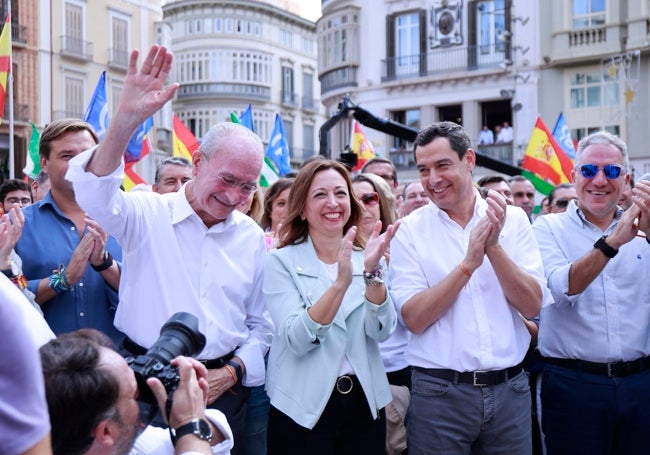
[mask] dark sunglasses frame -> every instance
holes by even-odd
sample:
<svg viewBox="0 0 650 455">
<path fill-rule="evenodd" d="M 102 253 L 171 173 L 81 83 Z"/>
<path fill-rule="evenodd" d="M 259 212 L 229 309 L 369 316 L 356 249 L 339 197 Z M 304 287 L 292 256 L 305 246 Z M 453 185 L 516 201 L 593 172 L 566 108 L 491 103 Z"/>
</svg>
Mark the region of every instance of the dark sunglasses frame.
<svg viewBox="0 0 650 455">
<path fill-rule="evenodd" d="M 367 205 L 370 204 L 375 204 L 379 203 L 379 194 L 376 192 L 372 192 L 370 193 L 365 193 L 361 195 L 359 199 L 363 203 Z"/>
<path fill-rule="evenodd" d="M 580 172 L 582 176 L 588 179 L 595 178 L 598 173 L 598 171 L 602 169 L 604 174 L 607 179 L 613 180 L 618 178 L 623 170 L 622 166 L 615 164 L 610 164 L 605 166 L 601 168 L 594 164 L 585 164 L 580 167 Z"/>
<path fill-rule="evenodd" d="M 564 208 L 568 207 L 569 202 L 573 200 L 577 200 L 574 198 L 570 199 L 559 199 L 553 202 L 553 206 L 554 205 L 560 208 Z"/>
</svg>

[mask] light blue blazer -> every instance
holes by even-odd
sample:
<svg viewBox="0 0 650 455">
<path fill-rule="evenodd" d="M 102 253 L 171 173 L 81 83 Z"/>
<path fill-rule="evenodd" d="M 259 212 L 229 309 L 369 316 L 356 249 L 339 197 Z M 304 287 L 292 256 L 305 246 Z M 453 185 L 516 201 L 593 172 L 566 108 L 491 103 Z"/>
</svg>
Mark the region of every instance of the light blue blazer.
<svg viewBox="0 0 650 455">
<path fill-rule="evenodd" d="M 316 425 L 333 391 L 346 353 L 364 391 L 372 416 L 376 418 L 379 410 L 388 404 L 392 399 L 378 345 L 392 334 L 396 325 L 396 313 L 389 295 L 380 306 L 366 300 L 363 273 L 364 251 L 352 250 L 353 278 L 333 322 L 328 325 L 321 325 L 313 321 L 307 313 L 307 308 L 316 303 L 333 283 L 318 258 L 310 238 L 306 242 L 272 251 L 265 265 L 264 293 L 268 308 L 276 328 L 270 352 L 267 372 L 266 389 L 272 405 L 302 426 L 311 429 Z"/>
</svg>

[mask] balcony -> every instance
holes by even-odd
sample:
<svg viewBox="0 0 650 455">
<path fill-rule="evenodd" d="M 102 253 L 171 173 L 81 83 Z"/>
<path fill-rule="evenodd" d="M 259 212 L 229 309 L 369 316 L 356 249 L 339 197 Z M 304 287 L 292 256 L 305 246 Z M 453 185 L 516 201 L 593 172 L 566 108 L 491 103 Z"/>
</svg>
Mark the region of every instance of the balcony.
<svg viewBox="0 0 650 455">
<path fill-rule="evenodd" d="M 178 91 L 178 98 L 182 99 L 203 98 L 207 96 L 216 96 L 241 98 L 244 97 L 270 101 L 271 97 L 271 91 L 270 87 L 241 83 L 213 82 L 203 82 L 201 83 L 182 83 Z"/>
<path fill-rule="evenodd" d="M 319 104 L 320 104 L 319 100 L 311 97 L 303 96 L 302 97 L 302 109 L 308 111 L 317 112 L 319 108 Z"/>
<path fill-rule="evenodd" d="M 321 85 L 321 92 L 325 93 L 332 90 L 349 87 L 358 87 L 357 76 L 357 68 L 354 66 L 347 66 L 339 68 L 321 74 L 319 78 Z"/>
<path fill-rule="evenodd" d="M 404 169 L 413 168 L 416 164 L 415 155 L 413 150 L 402 149 L 400 150 L 393 150 L 389 151 L 390 159 L 395 167 L 395 168 L 400 169 Z"/>
<path fill-rule="evenodd" d="M 65 35 L 61 37 L 61 55 L 75 59 L 87 61 L 91 61 L 93 58 L 93 43 L 70 36 Z"/>
<path fill-rule="evenodd" d="M 481 145 L 477 147 L 477 152 L 478 152 L 491 158 L 506 162 L 510 164 L 517 165 L 514 161 L 513 152 L 513 147 L 512 143 L 505 144 L 501 144 Z"/>
<path fill-rule="evenodd" d="M 129 51 L 121 49 L 109 48 L 109 61 L 108 63 L 111 68 L 121 70 L 127 70 L 128 66 L 129 58 Z"/>
<path fill-rule="evenodd" d="M 69 118 L 74 118 L 79 119 L 83 118 L 84 113 L 83 111 L 79 112 L 73 111 L 66 111 L 56 110 L 58 111 L 53 111 L 52 116 L 54 121 Z"/>
<path fill-rule="evenodd" d="M 552 44 L 550 60 L 556 63 L 575 63 L 576 60 L 589 60 L 598 59 L 603 56 L 622 52 L 621 43 L 626 40 L 627 31 L 624 26 L 615 25 L 570 30 L 559 32 L 552 35 Z"/>
<path fill-rule="evenodd" d="M 288 106 L 298 106 L 298 95 L 295 93 L 288 91 L 283 91 L 285 90 L 281 91 L 281 103 Z"/>
<path fill-rule="evenodd" d="M 512 63 L 508 58 L 509 50 L 503 43 L 498 45 L 480 46 L 475 45 L 450 49 L 441 49 L 419 54 L 405 56 L 391 57 L 381 61 L 382 67 L 382 82 L 458 72 L 465 72 L 493 68 L 503 68 Z"/>
<path fill-rule="evenodd" d="M 27 27 L 22 25 L 12 23 L 11 31 L 12 33 L 12 45 L 18 45 L 23 46 L 27 44 Z"/>
</svg>

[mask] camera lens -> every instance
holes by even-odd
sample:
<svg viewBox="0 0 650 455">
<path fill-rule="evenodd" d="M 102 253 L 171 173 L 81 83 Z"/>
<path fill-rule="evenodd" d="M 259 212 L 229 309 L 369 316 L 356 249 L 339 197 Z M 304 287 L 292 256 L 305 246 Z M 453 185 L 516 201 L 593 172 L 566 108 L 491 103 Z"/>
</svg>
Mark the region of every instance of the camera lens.
<svg viewBox="0 0 650 455">
<path fill-rule="evenodd" d="M 146 355 L 160 360 L 164 364 L 168 364 L 176 357 L 180 355 L 186 356 L 190 356 L 199 352 L 204 348 L 206 340 L 204 335 L 198 331 L 198 319 L 190 313 L 180 312 L 175 314 L 165 323 L 161 329 L 159 338 L 149 350 Z"/>
</svg>

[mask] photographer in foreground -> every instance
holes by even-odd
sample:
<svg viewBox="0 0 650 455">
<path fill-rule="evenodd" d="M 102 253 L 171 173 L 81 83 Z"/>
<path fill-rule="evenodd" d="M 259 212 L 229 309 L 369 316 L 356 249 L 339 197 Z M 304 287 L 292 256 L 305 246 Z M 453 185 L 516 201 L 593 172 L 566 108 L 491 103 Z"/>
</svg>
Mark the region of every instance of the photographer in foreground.
<svg viewBox="0 0 650 455">
<path fill-rule="evenodd" d="M 40 350 L 46 393 L 52 428 L 52 446 L 54 455 L 107 454 L 227 454 L 232 447 L 232 433 L 224 415 L 218 410 L 205 410 L 205 397 L 207 392 L 206 369 L 194 359 L 180 356 L 171 361 L 178 369 L 180 380 L 174 393 L 170 416 L 166 417 L 170 427 L 176 429 L 176 443 L 174 448 L 169 431 L 158 428 L 148 427 L 142 431 L 137 400 L 139 394 L 134 374 L 124 359 L 111 348 L 111 341 L 95 330 L 83 330 L 64 335 L 44 345 Z M 164 415 L 167 397 L 166 389 L 157 378 L 149 378 L 146 383 L 152 390 Z"/>
</svg>

